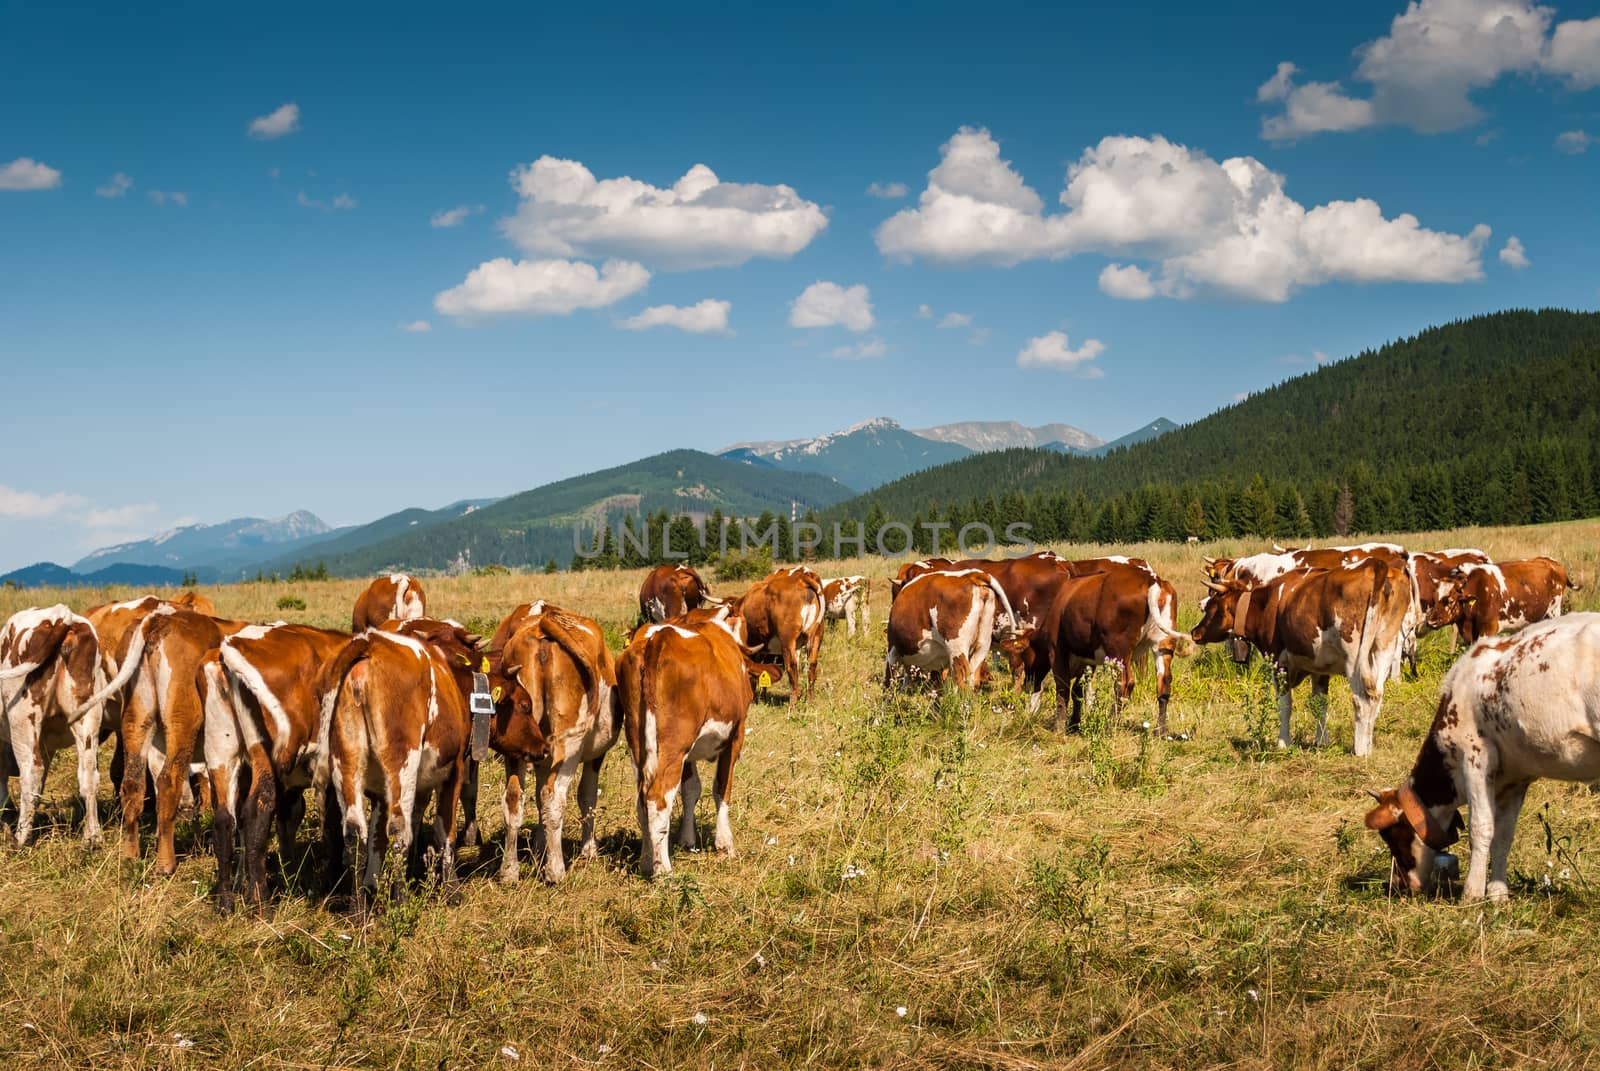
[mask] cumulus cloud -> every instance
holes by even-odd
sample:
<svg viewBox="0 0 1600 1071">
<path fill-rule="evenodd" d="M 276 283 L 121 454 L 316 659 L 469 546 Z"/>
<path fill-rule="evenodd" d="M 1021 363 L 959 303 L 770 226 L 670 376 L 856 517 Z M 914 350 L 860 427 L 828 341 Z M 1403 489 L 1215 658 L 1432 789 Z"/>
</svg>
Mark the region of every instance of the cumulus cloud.
<svg viewBox="0 0 1600 1071">
<path fill-rule="evenodd" d="M 830 351 L 828 355 L 836 359 L 851 360 L 859 360 L 880 358 L 886 354 L 886 344 L 880 338 L 871 338 L 855 344 L 848 344 L 837 347 Z"/>
<path fill-rule="evenodd" d="M 1426 134 L 1454 130 L 1477 122 L 1483 114 L 1470 95 L 1510 75 L 1548 75 L 1580 90 L 1600 83 L 1600 18 L 1553 23 L 1554 10 L 1528 0 L 1413 0 L 1392 22 L 1388 34 L 1357 47 L 1354 79 L 1370 86 L 1370 95 L 1354 96 L 1336 82 L 1294 82 L 1299 69 L 1285 61 L 1257 91 L 1260 102 L 1282 104 L 1282 111 L 1263 120 L 1262 135 L 1271 140 L 1288 140 L 1326 132 L 1352 130 L 1379 125 L 1401 125 Z"/>
<path fill-rule="evenodd" d="M 1133 265 L 1124 266 L 1112 262 L 1101 271 L 1098 281 L 1100 290 L 1110 296 L 1127 300 L 1144 300 L 1156 296 L 1156 288 L 1148 272 Z"/>
<path fill-rule="evenodd" d="M 807 287 L 791 305 L 789 325 L 799 328 L 812 328 L 840 326 L 854 332 L 861 332 L 871 329 L 875 322 L 868 288 L 863 283 L 844 288 L 833 282 L 819 281 Z"/>
<path fill-rule="evenodd" d="M 892 259 L 1008 265 L 1039 258 L 1061 258 L 1091 252 L 1153 260 L 1156 270 L 1141 269 L 1156 292 L 1177 299 L 1212 293 L 1248 300 L 1284 301 L 1298 288 L 1332 282 L 1459 282 L 1482 277 L 1480 253 L 1490 231 L 1481 224 L 1466 235 L 1428 230 L 1408 213 L 1389 219 L 1372 200 L 1335 201 L 1308 209 L 1284 193 L 1285 178 L 1250 156 L 1217 161 L 1201 152 L 1159 137 L 1107 136 L 1072 164 L 1059 199 L 1066 211 L 1046 214 L 1042 200 L 999 153 L 999 146 L 987 130 L 964 128 L 942 147 L 942 156 L 915 208 L 905 208 L 881 224 L 875 235 L 880 250 Z M 1144 290 L 1139 277 L 1118 263 L 1102 283 L 1132 295 Z"/>
<path fill-rule="evenodd" d="M 336 196 L 330 201 L 325 201 L 311 197 L 302 189 L 297 195 L 296 201 L 301 206 L 328 212 L 353 209 L 358 205 L 358 200 L 346 193 L 342 193 Z"/>
<path fill-rule="evenodd" d="M 909 187 L 903 182 L 880 183 L 875 181 L 870 184 L 867 190 L 869 196 L 885 199 L 897 200 L 906 197 L 909 192 Z"/>
<path fill-rule="evenodd" d="M 521 200 L 517 213 L 501 222 L 503 233 L 529 254 L 563 257 L 618 257 L 649 262 L 669 270 L 737 266 L 755 257 L 788 258 L 806 247 L 828 224 L 821 206 L 804 199 L 790 186 L 723 182 L 709 167 L 698 163 L 669 188 L 661 188 L 627 177 L 599 180 L 580 162 L 545 156 L 512 172 L 511 181 Z"/>
<path fill-rule="evenodd" d="M 1060 331 L 1053 331 L 1032 339 L 1017 353 L 1016 364 L 1023 368 L 1042 368 L 1069 372 L 1082 378 L 1100 378 L 1104 371 L 1092 363 L 1106 348 L 1098 339 L 1088 339 L 1076 350 L 1072 349 L 1067 335 Z"/>
<path fill-rule="evenodd" d="M 637 262 L 610 260 L 597 269 L 591 264 L 558 259 L 513 261 L 508 258 L 497 258 L 477 266 L 461 284 L 437 294 L 433 305 L 439 313 L 467 320 L 499 315 L 566 315 L 578 310 L 605 307 L 644 289 L 651 274 Z"/>
<path fill-rule="evenodd" d="M 417 334 L 431 332 L 432 326 L 430 322 L 422 319 L 418 319 L 407 323 L 401 324 L 399 329 L 405 332 Z"/>
<path fill-rule="evenodd" d="M 924 304 L 920 304 L 916 314 L 918 319 L 930 319 L 933 315 L 933 311 L 930 305 Z"/>
<path fill-rule="evenodd" d="M 464 222 L 469 216 L 485 212 L 485 206 L 480 204 L 473 206 L 463 205 L 436 213 L 430 218 L 430 226 L 434 228 L 448 228 L 457 226 Z"/>
<path fill-rule="evenodd" d="M 619 321 L 618 326 L 626 330 L 637 331 L 664 326 L 699 334 L 731 334 L 728 324 L 731 302 L 724 300 L 706 299 L 690 306 L 659 305 L 647 308 L 635 316 Z"/>
<path fill-rule="evenodd" d="M 123 529 L 149 525 L 160 511 L 160 507 L 156 503 L 148 502 L 123 506 L 88 510 L 82 517 L 82 523 L 93 529 Z"/>
<path fill-rule="evenodd" d="M 64 492 L 55 492 L 41 495 L 30 491 L 16 489 L 0 484 L 0 517 L 19 519 L 35 519 L 53 516 L 64 511 L 84 506 L 86 502 L 82 497 Z"/>
<path fill-rule="evenodd" d="M 50 189 L 60 186 L 61 171 L 28 157 L 20 157 L 0 167 L 0 191 L 30 191 Z"/>
<path fill-rule="evenodd" d="M 188 203 L 188 193 L 180 191 L 168 191 L 152 190 L 147 192 L 151 201 L 159 206 L 170 202 L 180 207 L 186 207 Z"/>
<path fill-rule="evenodd" d="M 1513 235 L 1509 237 L 1498 255 L 1500 261 L 1515 270 L 1521 270 L 1530 266 L 1531 262 L 1527 256 L 1524 246 L 1518 237 Z"/>
<path fill-rule="evenodd" d="M 1555 145 L 1558 151 L 1571 155 L 1583 154 L 1598 139 L 1583 130 L 1573 130 L 1563 132 L 1556 137 Z"/>
<path fill-rule="evenodd" d="M 300 111 L 296 103 L 291 102 L 282 105 L 269 114 L 252 119 L 248 125 L 248 132 L 251 137 L 262 139 L 274 139 L 293 133 L 299 129 Z"/>
<path fill-rule="evenodd" d="M 955 312 L 950 312 L 941 317 L 936 326 L 939 330 L 958 329 L 971 326 L 973 318 L 970 314 Z"/>
<path fill-rule="evenodd" d="M 123 197 L 134 185 L 134 181 L 126 173 L 117 172 L 103 185 L 96 188 L 96 195 L 104 198 L 113 199 Z"/>
</svg>

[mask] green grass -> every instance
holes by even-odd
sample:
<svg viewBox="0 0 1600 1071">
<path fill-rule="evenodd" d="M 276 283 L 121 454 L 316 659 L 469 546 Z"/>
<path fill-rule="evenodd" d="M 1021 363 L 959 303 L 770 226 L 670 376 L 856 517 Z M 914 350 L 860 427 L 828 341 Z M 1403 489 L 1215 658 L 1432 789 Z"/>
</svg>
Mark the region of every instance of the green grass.
<svg viewBox="0 0 1600 1071">
<path fill-rule="evenodd" d="M 870 637 L 827 636 L 817 698 L 791 712 L 780 700 L 754 706 L 732 807 L 737 857 L 679 853 L 672 878 L 651 886 L 637 877 L 630 765 L 620 744 L 602 775 L 600 861 L 576 865 L 562 887 L 489 881 L 498 846 L 466 851 L 458 902 L 425 895 L 360 923 L 301 894 L 281 896 L 271 919 L 218 918 L 209 903 L 213 861 L 192 850 L 169 881 L 119 867 L 115 846 L 86 854 L 71 827 L 72 772 L 58 760 L 36 845 L 0 850 L 0 1066 L 11 1067 L 993 1067 L 1484 1067 L 1589 1065 L 1600 1048 L 1594 998 L 1600 800 L 1584 786 L 1540 783 L 1532 790 L 1513 854 L 1513 901 L 1502 907 L 1388 898 L 1386 850 L 1362 825 L 1367 789 L 1395 783 L 1409 770 L 1450 658 L 1445 637 L 1424 642 L 1422 679 L 1390 686 L 1372 758 L 1352 758 L 1349 690 L 1336 681 L 1330 702 L 1331 748 L 1277 751 L 1269 684 L 1212 650 L 1178 664 L 1171 716 L 1188 741 L 1157 741 L 1141 727 L 1155 715 L 1148 679 L 1119 718 L 1099 690 L 1081 735 L 1057 737 L 1049 704 L 1036 716 L 1004 689 L 970 698 L 879 693 L 886 588 L 878 584 Z M 462 578 L 427 582 L 434 612 L 481 624 L 537 593 L 620 627 L 631 619 L 639 574 Z M 211 589 L 221 613 L 337 624 L 359 585 L 335 582 Z M 1570 562 L 1592 607 L 1600 523 L 1409 539 L 1414 546 L 1480 543 L 1504 558 L 1543 549 Z M 1184 621 L 1194 618 L 1200 548 L 1149 548 L 1157 566 L 1180 583 Z M 499 841 L 498 769 L 489 766 L 480 809 L 487 835 Z M 1315 726 L 1303 691 L 1296 699 L 1295 738 L 1308 743 Z M 271 607 L 286 593 L 305 598 L 309 610 L 281 615 Z M 185 821 L 180 848 L 206 833 L 203 816 Z M 5 592 L 3 610 L 56 596 Z M 824 571 L 886 573 L 887 562 Z"/>
</svg>

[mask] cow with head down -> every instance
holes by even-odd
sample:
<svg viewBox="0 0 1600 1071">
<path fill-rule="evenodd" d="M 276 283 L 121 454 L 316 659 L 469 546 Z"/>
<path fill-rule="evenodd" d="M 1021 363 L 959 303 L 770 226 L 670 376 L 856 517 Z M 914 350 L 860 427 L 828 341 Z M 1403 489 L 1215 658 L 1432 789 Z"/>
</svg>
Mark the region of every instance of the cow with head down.
<svg viewBox="0 0 1600 1071">
<path fill-rule="evenodd" d="M 825 602 L 827 621 L 841 620 L 845 623 L 847 635 L 854 636 L 857 628 L 856 619 L 859 615 L 861 628 L 864 632 L 870 625 L 869 590 L 867 577 L 857 575 L 823 580 L 823 595 Z"/>
<path fill-rule="evenodd" d="M 1509 895 L 1507 870 L 1514 829 L 1529 785 L 1540 778 L 1589 783 L 1600 777 L 1600 613 L 1579 613 L 1530 625 L 1514 636 L 1481 639 L 1460 657 L 1444 677 L 1437 713 L 1408 777 L 1400 786 L 1373 793 L 1377 805 L 1366 815 L 1366 826 L 1380 834 L 1392 854 L 1391 887 L 1397 893 L 1428 892 L 1450 860 L 1440 858 L 1463 826 L 1459 808 L 1467 806 L 1472 852 L 1464 889 L 1465 898 L 1503 900 Z"/>
<path fill-rule="evenodd" d="M 0 758 L 14 760 L 19 782 L 16 842 L 24 846 L 30 837 L 36 808 L 53 755 L 67 745 L 76 749 L 79 791 L 85 807 L 83 838 L 89 847 L 99 847 L 102 835 L 98 814 L 98 757 L 103 699 L 95 696 L 116 668 L 102 649 L 92 623 L 63 605 L 19 611 L 0 626 L 0 746 L 8 753 Z M 0 761 L 0 806 L 9 790 L 5 762 Z"/>
<path fill-rule="evenodd" d="M 973 689 L 982 683 L 997 622 L 1005 635 L 1016 629 L 1016 619 L 1003 588 L 993 577 L 979 569 L 923 572 L 906 581 L 890 608 L 883 684 L 886 690 L 893 686 L 899 668 L 903 666 L 923 671 L 939 679 L 947 672 L 957 688 Z"/>
<path fill-rule="evenodd" d="M 1455 625 L 1466 643 L 1562 615 L 1567 591 L 1581 588 L 1570 579 L 1564 565 L 1548 556 L 1493 564 L 1467 563 L 1451 572 L 1449 589 L 1437 599 L 1426 619 L 1429 627 L 1437 629 Z"/>
<path fill-rule="evenodd" d="M 790 703 L 794 704 L 801 694 L 800 661 L 803 655 L 807 663 L 806 691 L 808 696 L 814 692 L 825 625 L 825 602 L 821 580 L 815 572 L 803 565 L 778 568 L 754 585 L 740 597 L 734 614 L 739 620 L 743 642 L 751 649 L 780 659 L 790 685 Z"/>
<path fill-rule="evenodd" d="M 399 572 L 374 579 L 358 597 L 352 613 L 352 633 L 359 633 L 369 628 L 377 627 L 390 620 L 411 620 L 426 617 L 426 597 L 422 586 L 411 576 Z"/>
<path fill-rule="evenodd" d="M 668 565 L 655 566 L 646 576 L 639 591 L 639 622 L 657 623 L 679 616 L 688 611 L 714 601 L 707 586 L 696 570 L 686 564 Z"/>
</svg>

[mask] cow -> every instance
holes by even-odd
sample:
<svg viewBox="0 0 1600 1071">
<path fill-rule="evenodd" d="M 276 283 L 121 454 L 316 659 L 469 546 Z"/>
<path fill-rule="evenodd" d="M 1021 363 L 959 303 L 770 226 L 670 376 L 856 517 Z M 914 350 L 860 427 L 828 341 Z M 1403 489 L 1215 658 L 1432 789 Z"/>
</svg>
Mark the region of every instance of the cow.
<svg viewBox="0 0 1600 1071">
<path fill-rule="evenodd" d="M 122 813 L 122 857 L 131 861 L 141 857 L 139 821 L 144 808 L 146 771 L 154 780 L 156 812 L 155 871 L 169 877 L 176 871 L 175 832 L 177 812 L 188 785 L 192 758 L 203 733 L 205 718 L 198 682 L 201 663 L 227 637 L 249 626 L 247 622 L 223 620 L 166 604 L 151 611 L 130 635 L 127 652 L 115 677 L 92 700 L 99 703 L 118 695 L 123 697 L 121 733 L 125 756 L 120 797 Z"/>
<path fill-rule="evenodd" d="M 1172 584 L 1157 575 L 1144 560 L 1118 557 L 1062 561 L 1055 585 L 1033 594 L 1034 620 L 1001 640 L 1001 648 L 1010 665 L 1016 687 L 1030 691 L 1030 711 L 1037 712 L 1041 704 L 1043 683 L 1048 676 L 1057 679 L 1057 731 L 1078 725 L 1084 696 L 1079 685 L 1088 671 L 1109 659 L 1115 662 L 1118 678 L 1116 694 L 1118 706 L 1133 696 L 1134 666 L 1155 655 L 1158 714 L 1157 732 L 1166 733 L 1172 678 L 1172 658 L 1189 650 L 1190 638 L 1176 629 L 1176 592 Z M 1065 717 L 1069 698 L 1071 705 L 1070 723 Z M 1069 691 L 1060 691 L 1063 681 L 1071 686 Z"/>
<path fill-rule="evenodd" d="M 1541 778 L 1590 783 L 1600 778 L 1600 613 L 1577 613 L 1531 625 L 1514 636 L 1479 639 L 1445 674 L 1436 715 L 1405 783 L 1373 794 L 1377 802 L 1364 823 L 1379 834 L 1392 852 L 1391 887 L 1397 893 L 1425 892 L 1433 886 L 1439 867 L 1437 854 L 1452 844 L 1463 825 L 1458 808 L 1467 805 L 1472 851 L 1463 892 L 1467 900 L 1508 898 L 1507 867 L 1514 830 L 1529 784 Z"/>
<path fill-rule="evenodd" d="M 427 631 L 424 637 L 372 628 L 351 638 L 324 670 L 320 686 L 323 702 L 319 732 L 326 743 L 318 747 L 327 758 L 317 765 L 312 784 L 331 816 L 336 806 L 342 830 L 345 866 L 358 870 L 360 887 L 374 891 L 390 847 L 409 862 L 428 802 L 437 797 L 433 824 L 441 883 L 454 885 L 457 810 L 467 771 L 472 717 L 455 666 L 468 670 L 479 658 L 475 638 L 451 623 L 416 621 Z M 402 896 L 404 883 L 398 878 L 392 890 Z M 370 818 L 366 806 L 369 795 L 374 804 Z"/>
<path fill-rule="evenodd" d="M 862 631 L 870 627 L 869 583 L 866 577 L 857 575 L 823 580 L 823 593 L 827 620 L 844 620 L 848 637 L 856 634 L 856 619 L 859 615 Z"/>
<path fill-rule="evenodd" d="M 897 597 L 901 589 L 916 576 L 935 571 L 949 570 L 956 567 L 954 560 L 944 557 L 932 557 L 906 563 L 900 567 L 895 576 L 889 582 L 891 602 Z"/>
<path fill-rule="evenodd" d="M 1467 563 L 1452 572 L 1450 589 L 1437 600 L 1426 619 L 1431 628 L 1444 628 L 1454 623 L 1464 641 L 1471 643 L 1483 637 L 1562 615 L 1566 592 L 1581 588 L 1569 578 L 1565 565 L 1547 556 L 1491 564 Z"/>
<path fill-rule="evenodd" d="M 1414 599 L 1408 571 L 1376 558 L 1352 566 L 1333 569 L 1298 568 L 1255 588 L 1237 579 L 1206 581 L 1210 594 L 1201 601 L 1201 619 L 1190 635 L 1200 644 L 1242 639 L 1273 661 L 1284 673 L 1278 684 L 1280 723 L 1278 747 L 1289 747 L 1293 688 L 1310 676 L 1313 694 L 1326 698 L 1329 678 L 1336 673 L 1349 679 L 1355 709 L 1354 752 L 1359 757 L 1370 754 L 1385 684 L 1400 653 L 1400 642 Z M 1316 735 L 1317 747 L 1326 744 L 1326 705 Z"/>
<path fill-rule="evenodd" d="M 986 666 L 997 618 L 1006 621 L 1008 629 L 1016 628 L 1016 618 L 1002 585 L 984 570 L 970 569 L 955 571 L 929 571 L 913 577 L 905 583 L 890 608 L 883 685 L 886 690 L 893 685 L 897 667 L 901 664 L 937 675 L 948 671 L 957 688 L 975 689 Z"/>
<path fill-rule="evenodd" d="M 736 613 L 742 624 L 743 641 L 749 648 L 779 656 L 791 687 L 790 704 L 795 704 L 800 694 L 799 660 L 803 651 L 807 661 L 807 697 L 814 691 L 824 630 L 825 604 L 820 578 L 807 567 L 797 566 L 777 570 L 755 584 L 741 596 Z"/>
<path fill-rule="evenodd" d="M 1469 564 L 1491 565 L 1492 560 L 1484 551 L 1472 548 L 1453 548 L 1434 552 L 1412 553 L 1414 580 L 1417 586 L 1418 602 L 1425 619 L 1418 629 L 1419 635 L 1424 635 L 1433 628 L 1426 624 L 1426 618 L 1440 598 L 1448 593 L 1454 582 L 1454 572 L 1462 566 Z"/>
<path fill-rule="evenodd" d="M 17 612 L 0 627 L 0 716 L 0 759 L 14 760 L 19 782 L 16 842 L 21 847 L 30 839 L 36 809 L 54 753 L 70 744 L 76 749 L 79 792 L 85 808 L 83 835 L 86 846 L 97 849 L 103 841 L 98 812 L 98 758 L 103 700 L 91 701 L 115 668 L 101 645 L 91 622 L 61 604 Z M 5 803 L 9 781 L 4 763 L 0 761 L 0 806 Z"/>
<path fill-rule="evenodd" d="M 304 793 L 321 758 L 319 729 L 323 700 L 320 686 L 323 669 L 351 638 L 347 633 L 297 624 L 251 625 L 226 638 L 202 659 L 196 676 L 205 718 L 204 753 L 214 801 L 213 842 L 218 874 L 216 889 L 219 909 L 227 914 L 234 906 L 234 864 L 236 832 L 242 831 L 242 883 L 246 904 L 256 910 L 264 903 L 267 883 L 267 856 L 274 817 L 285 871 L 304 815 Z"/>
<path fill-rule="evenodd" d="M 529 701 L 525 715 L 512 710 L 497 711 L 490 743 L 503 757 L 507 771 L 504 804 L 506 840 L 499 876 L 502 881 L 515 882 L 519 878 L 518 837 L 522 826 L 524 783 L 530 763 L 533 767 L 544 851 L 543 878 L 557 884 L 566 874 L 562 836 L 567 796 L 573 780 L 579 773 L 578 798 L 582 832 L 578 858 L 596 858 L 595 813 L 599 776 L 606 753 L 618 739 L 621 718 L 615 702 L 616 667 L 598 622 L 549 605 L 524 621 L 499 651 L 499 672 L 518 683 Z"/>
<path fill-rule="evenodd" d="M 422 586 L 411 576 L 401 573 L 394 573 L 373 580 L 358 597 L 353 609 L 351 631 L 355 635 L 390 620 L 410 620 L 426 616 L 426 597 Z"/>
<path fill-rule="evenodd" d="M 674 622 L 638 629 L 617 662 L 618 694 L 625 734 L 636 772 L 636 808 L 641 837 L 639 867 L 645 878 L 660 878 L 672 872 L 668 841 L 671 809 L 681 790 L 684 804 L 677 837 L 680 847 L 694 849 L 699 842 L 693 814 L 701 793 L 698 762 L 717 761 L 713 790 L 716 809 L 714 846 L 730 856 L 735 850 L 729 817 L 734 769 L 742 748 L 748 710 L 754 695 L 750 680 L 752 666 L 725 620 L 694 626 Z"/>
<path fill-rule="evenodd" d="M 643 622 L 658 623 L 675 617 L 713 601 L 708 588 L 697 572 L 686 564 L 656 566 L 646 576 L 639 591 L 639 620 Z"/>
</svg>

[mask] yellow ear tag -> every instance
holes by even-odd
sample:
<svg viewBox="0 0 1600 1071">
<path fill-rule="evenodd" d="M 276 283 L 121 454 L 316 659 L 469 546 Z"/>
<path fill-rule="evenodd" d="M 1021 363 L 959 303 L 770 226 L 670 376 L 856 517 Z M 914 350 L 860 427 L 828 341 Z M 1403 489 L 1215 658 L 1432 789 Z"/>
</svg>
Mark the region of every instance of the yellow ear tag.
<svg viewBox="0 0 1600 1071">
<path fill-rule="evenodd" d="M 462 657 L 464 665 L 470 666 L 471 664 L 470 656 L 461 653 L 460 657 Z"/>
<path fill-rule="evenodd" d="M 762 671 L 758 678 L 758 687 L 764 690 L 769 689 L 772 685 L 772 679 L 770 673 L 766 671 Z"/>
<path fill-rule="evenodd" d="M 1469 597 L 1466 601 L 1467 605 L 1470 606 L 1475 605 L 1476 601 L 1476 597 Z"/>
<path fill-rule="evenodd" d="M 486 673 L 490 672 L 490 664 L 489 659 L 485 656 L 482 660 L 480 672 Z"/>
<path fill-rule="evenodd" d="M 497 703 L 500 701 L 502 694 L 502 686 L 495 686 L 492 691 L 492 700 Z"/>
</svg>

